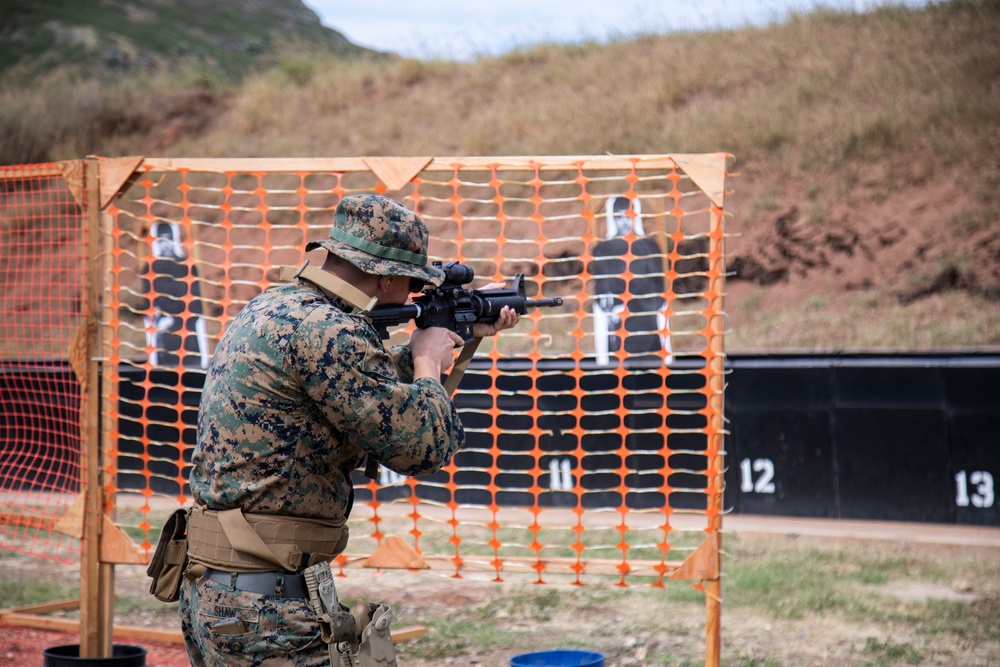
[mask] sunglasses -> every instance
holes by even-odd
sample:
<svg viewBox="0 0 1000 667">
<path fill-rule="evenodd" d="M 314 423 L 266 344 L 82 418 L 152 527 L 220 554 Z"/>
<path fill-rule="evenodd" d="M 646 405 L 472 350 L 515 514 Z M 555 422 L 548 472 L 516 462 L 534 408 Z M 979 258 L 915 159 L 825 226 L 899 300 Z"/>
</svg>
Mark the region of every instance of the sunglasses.
<svg viewBox="0 0 1000 667">
<path fill-rule="evenodd" d="M 426 285 L 426 281 L 416 278 L 411 277 L 409 284 L 409 289 L 411 293 L 419 293 L 423 291 Z"/>
</svg>

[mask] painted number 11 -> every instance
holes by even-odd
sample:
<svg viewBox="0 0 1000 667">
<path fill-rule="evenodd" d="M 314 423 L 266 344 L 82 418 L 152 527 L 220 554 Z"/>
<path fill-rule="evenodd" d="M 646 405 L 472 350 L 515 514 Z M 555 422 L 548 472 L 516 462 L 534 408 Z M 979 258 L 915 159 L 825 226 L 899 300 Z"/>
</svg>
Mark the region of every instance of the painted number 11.
<svg viewBox="0 0 1000 667">
<path fill-rule="evenodd" d="M 960 507 L 966 507 L 970 505 L 977 508 L 989 508 L 993 506 L 995 500 L 994 487 L 994 480 L 991 473 L 987 471 L 973 471 L 968 474 L 963 470 L 955 474 L 956 486 L 956 505 Z M 973 493 L 969 494 L 971 485 Z"/>
</svg>

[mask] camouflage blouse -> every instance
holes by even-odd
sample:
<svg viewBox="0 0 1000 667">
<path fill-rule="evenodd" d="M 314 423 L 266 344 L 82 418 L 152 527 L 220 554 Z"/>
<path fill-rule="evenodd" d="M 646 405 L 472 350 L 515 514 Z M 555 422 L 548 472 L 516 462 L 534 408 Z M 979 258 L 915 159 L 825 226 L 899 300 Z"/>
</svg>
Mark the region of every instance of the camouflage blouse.
<svg viewBox="0 0 1000 667">
<path fill-rule="evenodd" d="M 210 364 L 201 402 L 190 483 L 195 500 L 211 509 L 241 508 L 245 511 L 337 520 L 349 513 L 352 491 L 350 472 L 359 466 L 367 453 L 393 471 L 408 475 L 430 473 L 444 466 L 464 442 L 464 432 L 453 403 L 439 382 L 425 378 L 413 381 L 412 358 L 406 345 L 385 349 L 374 328 L 364 319 L 348 314 L 350 306 L 310 283 L 303 281 L 267 290 L 248 303 L 224 334 Z"/>
</svg>

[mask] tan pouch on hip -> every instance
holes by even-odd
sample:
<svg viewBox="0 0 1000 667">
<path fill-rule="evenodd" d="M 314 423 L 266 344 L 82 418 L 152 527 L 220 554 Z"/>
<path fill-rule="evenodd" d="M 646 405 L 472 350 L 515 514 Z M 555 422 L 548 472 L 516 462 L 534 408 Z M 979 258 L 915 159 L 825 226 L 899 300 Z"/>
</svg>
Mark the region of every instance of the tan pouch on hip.
<svg viewBox="0 0 1000 667">
<path fill-rule="evenodd" d="M 188 509 L 177 509 L 165 522 L 152 558 L 147 570 L 147 575 L 152 578 L 150 593 L 159 600 L 165 602 L 173 602 L 178 600 L 182 577 L 187 565 L 188 541 L 186 537 Z"/>
</svg>

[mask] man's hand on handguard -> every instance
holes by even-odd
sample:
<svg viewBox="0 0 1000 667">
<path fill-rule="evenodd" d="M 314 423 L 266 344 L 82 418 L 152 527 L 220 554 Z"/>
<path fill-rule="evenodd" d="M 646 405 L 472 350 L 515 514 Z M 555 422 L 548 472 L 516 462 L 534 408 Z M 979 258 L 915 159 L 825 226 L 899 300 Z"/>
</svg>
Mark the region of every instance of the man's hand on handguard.
<svg viewBox="0 0 1000 667">
<path fill-rule="evenodd" d="M 463 338 L 449 329 L 438 327 L 430 327 L 426 329 L 415 329 L 411 335 L 409 344 L 414 362 L 414 379 L 425 377 L 437 379 L 451 368 L 455 360 L 455 349 L 464 345 Z M 496 321 L 492 323 L 476 323 L 473 327 L 473 334 L 475 338 L 494 336 L 501 331 L 516 326 L 522 317 L 507 305 L 501 310 Z M 504 283 L 491 283 L 481 288 L 485 290 L 502 288 Z"/>
<path fill-rule="evenodd" d="M 473 336 L 476 338 L 483 338 L 497 335 L 500 331 L 514 327 L 520 322 L 521 316 L 508 306 L 504 306 L 501 310 L 497 320 L 492 323 L 477 323 L 473 325 Z M 506 283 L 499 282 L 488 284 L 479 289 L 485 290 L 502 289 Z"/>
</svg>

